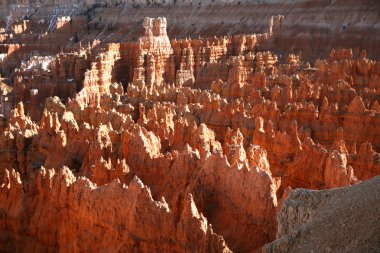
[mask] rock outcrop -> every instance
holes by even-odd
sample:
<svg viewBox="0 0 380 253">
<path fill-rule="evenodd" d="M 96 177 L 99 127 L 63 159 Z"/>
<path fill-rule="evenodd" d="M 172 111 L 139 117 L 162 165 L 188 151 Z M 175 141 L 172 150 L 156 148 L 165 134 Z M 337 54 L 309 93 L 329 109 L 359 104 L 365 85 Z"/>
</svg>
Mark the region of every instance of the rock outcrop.
<svg viewBox="0 0 380 253">
<path fill-rule="evenodd" d="M 317 252 L 378 252 L 380 245 L 380 233 L 379 215 L 380 207 L 379 203 L 380 197 L 380 176 L 353 186 L 331 190 L 315 191 L 301 189 L 297 189 L 290 193 L 284 204 L 278 217 L 279 223 L 277 235 L 277 239 L 272 243 L 265 245 L 263 252 L 308 252 L 312 251 Z"/>
<path fill-rule="evenodd" d="M 57 170 L 52 169 L 47 170 L 41 166 L 28 180 L 28 185 L 25 189 L 18 173 L 6 170 L 4 179 L 0 189 L 1 199 L 0 207 L 2 211 L 1 230 L 2 238 L 0 242 L 2 250 L 18 252 L 47 252 L 51 251 L 70 252 L 96 251 L 123 252 L 141 251 L 146 252 L 160 252 L 164 251 L 185 252 L 230 252 L 221 236 L 215 234 L 204 216 L 198 212 L 191 194 L 184 198 L 182 212 L 177 215 L 171 211 L 164 199 L 157 201 L 153 200 L 150 190 L 136 176 L 127 186 L 116 179 L 106 186 L 100 187 L 83 177 L 76 178 L 67 167 Z"/>
</svg>

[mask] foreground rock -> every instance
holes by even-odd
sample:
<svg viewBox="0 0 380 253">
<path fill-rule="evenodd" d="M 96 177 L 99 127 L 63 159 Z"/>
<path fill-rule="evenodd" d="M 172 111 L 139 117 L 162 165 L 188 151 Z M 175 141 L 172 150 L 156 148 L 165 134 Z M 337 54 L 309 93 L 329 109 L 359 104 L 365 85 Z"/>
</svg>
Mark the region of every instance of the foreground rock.
<svg viewBox="0 0 380 253">
<path fill-rule="evenodd" d="M 380 246 L 380 175 L 375 178 L 353 186 L 331 190 L 313 191 L 301 189 L 294 190 L 285 201 L 278 218 L 279 222 L 278 226 L 277 239 L 273 242 L 264 246 L 263 253 L 290 252 L 294 253 L 301 252 L 379 252 Z"/>
<path fill-rule="evenodd" d="M 154 201 L 149 188 L 144 185 L 136 176 L 127 187 L 116 180 L 109 184 L 99 188 L 87 179 L 82 177 L 76 178 L 67 167 L 60 170 L 47 170 L 42 168 L 30 178 L 28 187 L 24 190 L 19 174 L 14 171 L 7 171 L 0 189 L 0 207 L 1 211 L 0 230 L 0 248 L 7 252 L 158 252 L 230 252 L 221 236 L 215 234 L 204 216 L 198 212 L 191 194 L 187 196 L 182 204 L 181 213 L 174 215 L 163 198 L 161 201 Z"/>
</svg>

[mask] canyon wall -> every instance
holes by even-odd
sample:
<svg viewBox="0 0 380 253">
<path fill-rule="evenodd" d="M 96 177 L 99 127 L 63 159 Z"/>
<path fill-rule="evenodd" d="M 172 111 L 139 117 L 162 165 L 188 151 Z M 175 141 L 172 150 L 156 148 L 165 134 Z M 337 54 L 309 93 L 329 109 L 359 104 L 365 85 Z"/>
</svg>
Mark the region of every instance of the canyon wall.
<svg viewBox="0 0 380 253">
<path fill-rule="evenodd" d="M 134 32 L 138 27 L 137 22 L 143 20 L 145 16 L 156 17 L 165 16 L 169 21 L 168 32 L 169 36 L 180 38 L 204 36 L 250 34 L 266 31 L 268 22 L 271 16 L 283 15 L 287 17 L 283 24 L 284 32 L 277 38 L 274 50 L 285 58 L 288 54 L 302 52 L 304 59 L 311 60 L 318 58 L 326 58 L 332 48 L 352 48 L 357 56 L 363 49 L 367 50 L 368 56 L 373 58 L 379 57 L 380 52 L 377 46 L 380 40 L 378 19 L 380 4 L 377 0 L 348 1 L 344 0 L 330 1 L 326 0 L 310 1 L 303 0 L 291 1 L 278 0 L 248 1 L 217 0 L 213 1 L 163 1 L 159 0 L 151 1 L 103 1 L 99 2 L 92 0 L 90 1 L 43 1 L 35 3 L 29 3 L 29 1 L 8 1 L 1 10 L 8 14 L 2 15 L 4 23 L 9 15 L 13 20 L 26 14 L 37 21 L 44 19 L 46 23 L 54 22 L 59 15 L 67 15 L 74 16 L 86 14 L 90 21 L 89 25 L 102 31 L 101 37 L 109 42 L 117 42 L 121 40 L 137 38 L 138 34 Z M 61 4 L 62 8 L 54 8 L 54 4 Z M 94 37 L 83 32 L 83 36 L 89 38 Z M 71 8 L 76 5 L 76 9 Z"/>
</svg>

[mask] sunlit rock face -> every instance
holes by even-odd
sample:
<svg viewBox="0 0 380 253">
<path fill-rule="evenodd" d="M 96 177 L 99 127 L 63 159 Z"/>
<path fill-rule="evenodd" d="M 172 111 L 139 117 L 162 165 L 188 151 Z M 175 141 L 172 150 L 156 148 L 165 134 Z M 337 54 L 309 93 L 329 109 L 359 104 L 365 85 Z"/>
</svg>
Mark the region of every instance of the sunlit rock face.
<svg viewBox="0 0 380 253">
<path fill-rule="evenodd" d="M 249 1 L 67 1 L 4 1 L 0 4 L 0 69 L 0 252 L 360 252 L 379 252 L 379 209 L 380 139 L 380 67 L 376 19 L 378 2 L 364 1 L 360 9 L 352 1 L 323 3 L 272 1 L 256 3 Z M 332 16 L 337 10 L 348 10 L 343 16 Z"/>
</svg>

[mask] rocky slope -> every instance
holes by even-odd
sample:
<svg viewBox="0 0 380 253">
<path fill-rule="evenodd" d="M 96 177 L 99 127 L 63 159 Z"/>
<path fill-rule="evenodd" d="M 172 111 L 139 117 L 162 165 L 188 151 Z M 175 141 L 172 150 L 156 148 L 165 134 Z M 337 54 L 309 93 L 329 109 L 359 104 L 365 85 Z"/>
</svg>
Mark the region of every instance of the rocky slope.
<svg viewBox="0 0 380 253">
<path fill-rule="evenodd" d="M 263 249 L 269 252 L 281 252 L 291 243 L 308 245 L 310 250 L 323 250 L 306 241 L 313 226 L 297 228 L 305 219 L 287 207 L 295 201 L 300 210 L 315 210 L 333 219 L 337 211 L 349 209 L 350 200 L 341 199 L 341 209 L 328 208 L 332 202 L 321 202 L 311 193 L 291 189 L 304 188 L 319 190 L 351 186 L 380 175 L 380 96 L 380 64 L 371 43 L 358 46 L 369 50 L 333 49 L 324 57 L 321 49 L 315 49 L 321 57 L 313 57 L 313 49 L 305 48 L 301 54 L 291 54 L 281 47 L 284 40 L 294 29 L 286 25 L 292 17 L 281 15 L 268 16 L 263 29 L 258 26 L 255 34 L 235 34 L 209 27 L 200 34 L 207 34 L 207 29 L 221 36 L 181 38 L 184 34 L 197 32 L 184 29 L 175 38 L 175 25 L 184 25 L 179 11 L 177 19 L 129 16 L 128 11 L 140 15 L 166 8 L 180 8 L 186 11 L 190 3 L 141 6 L 117 5 L 111 2 L 103 6 L 80 2 L 71 3 L 71 7 L 58 7 L 53 3 L 38 3 L 27 19 L 16 19 L 17 14 L 28 13 L 25 6 L 12 5 L 12 23 L 5 24 L 1 34 L 2 69 L 0 133 L 0 249 L 7 252 L 260 252 L 265 244 L 273 242 Z M 359 198 L 364 184 L 330 192 L 316 191 L 317 196 L 331 196 L 331 201 L 350 192 Z M 317 4 L 309 6 L 302 1 L 296 1 L 290 10 L 319 8 Z M 376 234 L 368 233 L 368 249 L 378 249 Z M 361 199 L 364 206 L 370 205 L 378 196 L 375 188 L 368 198 Z M 321 234 L 317 243 L 330 242 L 336 237 Z M 257 5 L 263 8 L 274 5 L 284 6 L 278 0 Z M 246 8 L 254 3 L 231 3 L 236 8 Z M 107 26 L 116 17 L 124 26 Z M 331 252 L 342 250 L 340 244 L 330 244 Z M 215 9 L 228 4 L 216 0 Z M 366 4 L 362 9 L 372 13 L 373 8 Z M 363 211 L 346 213 L 354 218 Z M 293 230 L 302 235 L 293 240 Z M 106 23 L 101 22 L 103 14 L 108 16 Z M 341 6 L 342 2 L 333 2 L 331 6 Z M 300 191 L 301 198 L 291 202 Z M 352 221 L 350 229 L 360 225 Z M 315 206 L 307 207 L 315 198 Z M 359 236 L 358 243 L 367 239 Z"/>
<path fill-rule="evenodd" d="M 318 252 L 378 252 L 380 245 L 380 226 L 379 222 L 380 216 L 380 207 L 379 203 L 380 197 L 380 177 L 378 176 L 372 179 L 350 187 L 331 190 L 315 191 L 300 189 L 294 190 L 285 201 L 283 206 L 279 215 L 279 229 L 277 233 L 277 239 L 273 242 L 265 246 L 263 252 L 308 252 L 318 249 Z"/>
</svg>

